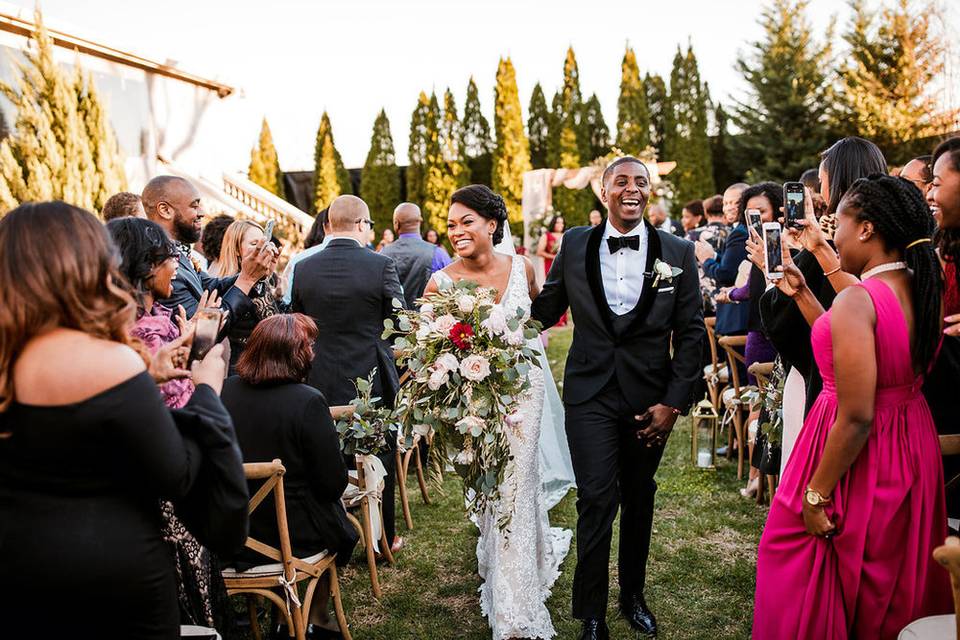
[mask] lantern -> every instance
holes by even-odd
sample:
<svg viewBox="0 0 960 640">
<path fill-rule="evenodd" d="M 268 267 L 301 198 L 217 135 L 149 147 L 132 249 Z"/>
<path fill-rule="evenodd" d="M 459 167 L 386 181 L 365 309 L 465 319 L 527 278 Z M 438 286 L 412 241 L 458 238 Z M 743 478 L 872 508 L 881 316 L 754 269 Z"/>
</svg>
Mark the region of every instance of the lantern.
<svg viewBox="0 0 960 640">
<path fill-rule="evenodd" d="M 719 417 L 712 403 L 705 397 L 695 408 L 691 415 L 692 421 L 692 441 L 691 454 L 692 462 L 696 467 L 704 469 L 715 469 L 715 460 Z"/>
</svg>

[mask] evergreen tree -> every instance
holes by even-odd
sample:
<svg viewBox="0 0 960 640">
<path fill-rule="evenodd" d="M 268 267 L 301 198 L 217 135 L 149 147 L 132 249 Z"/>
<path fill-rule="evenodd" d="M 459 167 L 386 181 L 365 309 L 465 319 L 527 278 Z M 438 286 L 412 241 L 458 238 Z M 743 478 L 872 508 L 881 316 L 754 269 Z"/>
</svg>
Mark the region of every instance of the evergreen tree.
<svg viewBox="0 0 960 640">
<path fill-rule="evenodd" d="M 523 174 L 531 169 L 529 145 L 524 129 L 521 107 L 516 83 L 515 70 L 511 60 L 508 57 L 499 61 L 495 93 L 495 120 L 496 148 L 494 154 L 492 188 L 502 196 L 506 205 L 510 223 L 516 233 L 521 233 L 523 222 L 521 203 L 523 186 Z"/>
<path fill-rule="evenodd" d="M 400 172 L 396 162 L 395 151 L 388 118 L 383 108 L 375 119 L 370 147 L 361 175 L 360 192 L 361 196 L 368 206 L 373 220 L 379 229 L 392 228 L 392 218 L 393 210 L 400 201 Z"/>
<path fill-rule="evenodd" d="M 551 138 L 548 145 L 548 164 L 553 167 L 564 168 L 580 168 L 591 151 L 588 133 L 583 129 L 583 103 L 579 80 L 579 71 L 573 48 L 569 47 L 565 58 L 563 87 L 554 97 L 550 122 L 550 132 Z M 585 222 L 594 204 L 594 197 L 591 190 L 573 190 L 558 186 L 553 193 L 553 208 L 565 216 L 568 226 L 578 225 Z"/>
<path fill-rule="evenodd" d="M 463 129 L 458 116 L 454 96 L 448 87 L 444 95 L 443 117 L 440 137 L 443 159 L 446 166 L 446 172 L 450 176 L 453 187 L 450 191 L 451 196 L 455 189 L 470 184 L 470 172 L 465 151 Z M 447 201 L 449 205 L 449 197 Z"/>
<path fill-rule="evenodd" d="M 464 152 L 470 172 L 472 182 L 490 186 L 492 178 L 492 161 L 495 144 L 492 137 L 489 123 L 482 113 L 477 87 L 472 76 L 468 83 L 464 114 L 462 124 Z"/>
<path fill-rule="evenodd" d="M 249 180 L 280 197 L 284 198 L 284 190 L 283 175 L 279 163 L 278 156 L 266 118 L 264 116 L 257 145 L 251 151 L 251 159 L 248 171 Z"/>
<path fill-rule="evenodd" d="M 428 227 L 436 229 L 441 234 L 446 234 L 446 218 L 449 205 L 449 195 L 452 191 L 449 184 L 447 168 L 444 158 L 441 137 L 441 126 L 442 116 L 436 94 L 432 93 L 428 103 L 425 122 L 425 162 L 423 166 L 423 193 L 422 210 Z"/>
<path fill-rule="evenodd" d="M 715 192 L 710 142 L 707 133 L 707 108 L 708 98 L 706 88 L 700 79 L 697 61 L 692 49 L 689 45 L 686 54 L 682 54 L 678 46 L 671 76 L 669 111 L 666 120 L 667 124 L 665 149 L 670 158 L 678 163 L 671 175 L 671 180 L 675 187 L 675 201 L 681 204 L 693 199 L 707 197 Z"/>
<path fill-rule="evenodd" d="M 534 169 L 547 167 L 547 151 L 549 135 L 549 123 L 550 113 L 540 83 L 536 83 L 532 93 L 528 111 L 527 129 L 529 138 L 531 162 Z"/>
<path fill-rule="evenodd" d="M 17 85 L 0 83 L 0 90 L 12 102 L 16 115 L 13 132 L 0 143 L 0 206 L 6 211 L 23 201 L 59 199 L 87 209 L 95 209 L 102 198 L 102 191 L 125 182 L 112 131 L 91 79 L 85 78 L 77 67 L 72 77 L 62 70 L 53 60 L 53 42 L 43 23 L 39 9 L 35 14 L 36 32 L 23 54 L 24 62 L 16 61 Z M 91 146 L 91 135 L 99 135 L 97 146 Z"/>
<path fill-rule="evenodd" d="M 315 151 L 314 194 L 314 211 L 319 211 L 327 207 L 334 199 L 340 195 L 353 193 L 349 175 L 343 164 L 341 157 L 335 146 L 331 124 L 328 114 L 324 110 L 317 133 Z"/>
<path fill-rule="evenodd" d="M 650 116 L 644 84 L 641 79 L 634 51 L 628 47 L 625 53 L 621 66 L 622 71 L 619 96 L 616 146 L 626 154 L 639 155 L 650 143 Z"/>
<path fill-rule="evenodd" d="M 666 84 L 660 75 L 648 73 L 645 77 L 643 85 L 645 91 L 650 123 L 650 131 L 649 140 L 651 145 L 655 148 L 658 157 L 664 160 L 671 160 L 665 155 L 664 142 L 667 126 L 666 118 L 669 111 L 669 99 Z"/>
<path fill-rule="evenodd" d="M 885 153 L 888 160 L 898 163 L 909 159 L 917 151 L 906 143 L 946 131 L 956 114 L 944 111 L 930 85 L 944 72 L 944 40 L 931 26 L 932 7 L 911 5 L 907 0 L 899 0 L 894 8 L 884 6 L 879 13 L 867 9 L 863 0 L 852 0 L 853 19 L 844 37 L 850 48 L 850 53 L 840 71 L 842 98 L 838 114 L 842 130 L 853 131 L 877 144 Z"/>
<path fill-rule="evenodd" d="M 453 192 L 457 189 L 469 183 L 470 171 L 464 149 L 463 133 L 457 112 L 454 96 L 448 87 L 445 93 L 443 110 L 441 115 L 435 97 L 431 97 L 428 114 L 428 132 L 431 128 L 435 109 L 439 118 L 438 151 L 429 145 L 429 153 L 438 153 L 437 159 L 429 163 L 427 177 L 427 196 L 425 200 L 425 208 L 429 227 L 435 229 L 440 233 L 446 233 L 446 218 Z"/>
<path fill-rule="evenodd" d="M 424 181 L 427 152 L 426 122 L 429 105 L 429 100 L 425 93 L 421 91 L 418 98 L 418 103 L 412 114 L 411 119 L 408 152 L 408 168 L 406 174 L 406 200 L 421 206 L 424 200 Z"/>
<path fill-rule="evenodd" d="M 740 179 L 734 172 L 729 155 L 729 136 L 727 128 L 728 117 L 721 103 L 717 102 L 714 111 L 715 133 L 710 140 L 713 169 L 714 184 L 717 190 L 722 190 Z"/>
<path fill-rule="evenodd" d="M 598 97 L 594 93 L 589 100 L 584 104 L 581 123 L 581 128 L 586 139 L 587 155 L 582 157 L 586 160 L 592 161 L 604 156 L 610 152 L 610 133 L 604 119 Z"/>
<path fill-rule="evenodd" d="M 808 0 L 774 0 L 762 13 L 760 21 L 765 37 L 752 45 L 750 54 L 737 60 L 737 68 L 744 76 L 749 88 L 747 100 L 736 104 L 731 120 L 742 131 L 731 142 L 739 166 L 750 167 L 746 177 L 750 181 L 764 179 L 777 181 L 796 180 L 804 170 L 817 166 L 819 153 L 828 141 L 827 107 L 831 102 L 826 70 L 830 65 L 831 52 L 828 43 L 821 44 L 814 41 L 810 24 L 806 17 Z"/>
</svg>

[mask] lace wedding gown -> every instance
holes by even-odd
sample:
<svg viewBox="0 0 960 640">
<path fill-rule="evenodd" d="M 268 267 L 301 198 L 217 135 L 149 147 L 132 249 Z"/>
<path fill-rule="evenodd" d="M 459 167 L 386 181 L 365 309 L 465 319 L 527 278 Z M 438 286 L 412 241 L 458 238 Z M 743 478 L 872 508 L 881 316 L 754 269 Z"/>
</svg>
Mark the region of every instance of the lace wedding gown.
<svg viewBox="0 0 960 640">
<path fill-rule="evenodd" d="M 500 488 L 503 501 L 489 505 L 477 522 L 480 532 L 477 548 L 478 571 L 483 583 L 479 589 L 481 610 L 491 624 L 493 640 L 513 638 L 554 638 L 555 631 L 545 603 L 560 572 L 560 565 L 569 548 L 572 531 L 550 527 L 541 482 L 539 443 L 544 401 L 545 377 L 541 368 L 533 367 L 529 375 L 531 387 L 520 402 L 519 412 L 521 419 L 518 436 L 507 430 L 513 461 Z M 529 315 L 531 303 L 523 258 L 514 254 L 507 289 L 499 303 L 509 314 L 520 308 Z M 502 508 L 515 504 L 507 529 L 501 530 L 497 524 Z M 452 281 L 444 272 L 434 274 L 439 283 Z M 537 352 L 543 349 L 538 339 L 529 342 L 529 346 Z"/>
</svg>

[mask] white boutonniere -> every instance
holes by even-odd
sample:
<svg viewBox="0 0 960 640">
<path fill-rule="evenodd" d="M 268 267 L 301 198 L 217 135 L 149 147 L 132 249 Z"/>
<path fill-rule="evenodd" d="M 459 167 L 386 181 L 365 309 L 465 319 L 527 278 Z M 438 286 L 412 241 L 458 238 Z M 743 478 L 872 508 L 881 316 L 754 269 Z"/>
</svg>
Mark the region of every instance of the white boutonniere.
<svg viewBox="0 0 960 640">
<path fill-rule="evenodd" d="M 654 278 L 652 285 L 653 287 L 657 287 L 661 279 L 668 283 L 672 283 L 673 279 L 683 273 L 683 269 L 669 265 L 669 264 L 659 259 L 656 259 L 652 268 L 652 274 Z"/>
</svg>

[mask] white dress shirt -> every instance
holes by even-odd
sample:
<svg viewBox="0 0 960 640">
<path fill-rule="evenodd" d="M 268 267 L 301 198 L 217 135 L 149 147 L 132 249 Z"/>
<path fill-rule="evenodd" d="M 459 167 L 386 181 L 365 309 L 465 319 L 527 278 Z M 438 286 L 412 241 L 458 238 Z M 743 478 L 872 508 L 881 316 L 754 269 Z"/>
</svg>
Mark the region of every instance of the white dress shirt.
<svg viewBox="0 0 960 640">
<path fill-rule="evenodd" d="M 622 234 L 612 226 L 611 222 L 607 220 L 599 249 L 600 253 L 600 267 L 605 296 L 610 309 L 617 315 L 623 315 L 632 311 L 639 301 L 643 289 L 645 268 L 648 248 L 648 242 L 646 225 L 642 222 L 626 234 Z M 607 238 L 622 236 L 640 236 L 639 250 L 622 248 L 615 254 L 610 254 Z"/>
</svg>

